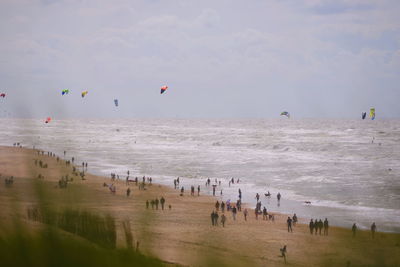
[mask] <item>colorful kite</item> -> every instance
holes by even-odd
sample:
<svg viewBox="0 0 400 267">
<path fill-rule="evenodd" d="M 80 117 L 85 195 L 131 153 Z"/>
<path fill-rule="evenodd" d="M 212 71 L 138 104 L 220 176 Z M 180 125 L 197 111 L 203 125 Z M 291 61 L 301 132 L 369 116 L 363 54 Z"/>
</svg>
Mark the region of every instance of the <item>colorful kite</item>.
<svg viewBox="0 0 400 267">
<path fill-rule="evenodd" d="M 160 94 L 163 94 L 168 88 L 168 86 L 166 85 L 162 86 L 161 89 Z"/>
</svg>

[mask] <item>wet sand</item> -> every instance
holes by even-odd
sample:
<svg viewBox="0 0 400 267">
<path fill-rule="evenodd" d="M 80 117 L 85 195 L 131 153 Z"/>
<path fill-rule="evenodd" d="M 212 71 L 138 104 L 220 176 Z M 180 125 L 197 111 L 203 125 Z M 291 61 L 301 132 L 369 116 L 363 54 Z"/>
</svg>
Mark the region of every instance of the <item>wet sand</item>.
<svg viewBox="0 0 400 267">
<path fill-rule="evenodd" d="M 377 232 L 374 240 L 369 231 L 359 231 L 354 239 L 349 228 L 330 227 L 328 236 L 310 235 L 308 225 L 298 223 L 293 229 L 293 233 L 287 233 L 286 215 L 275 214 L 275 222 L 262 220 L 262 215 L 255 221 L 254 210 L 249 210 L 249 219 L 245 221 L 241 212 L 238 213 L 237 220 L 233 221 L 231 213 L 225 212 L 227 219 L 225 228 L 211 226 L 210 214 L 214 208 L 215 199 L 210 196 L 191 196 L 187 188 L 184 196 L 179 196 L 179 191 L 155 184 L 146 186 L 147 190 L 139 190 L 135 183 L 130 183 L 131 196 L 127 198 L 125 178 L 114 182 L 117 194 L 113 195 L 103 183 L 111 184 L 110 178 L 91 175 L 87 172 L 84 180 L 75 176 L 73 182 L 69 183 L 66 189 L 58 189 L 58 180 L 67 174 L 71 176 L 73 166 L 66 166 L 64 161 L 57 162 L 56 158 L 38 154 L 36 150 L 10 147 L 0 147 L 0 217 L 0 223 L 12 225 L 12 216 L 18 216 L 33 229 L 41 226 L 36 222 L 32 222 L 27 219 L 26 208 L 38 203 L 37 183 L 45 188 L 46 195 L 45 200 L 48 204 L 57 203 L 57 208 L 71 207 L 114 216 L 117 220 L 118 232 L 118 246 L 125 246 L 125 240 L 121 225 L 123 221 L 130 221 L 135 242 L 140 241 L 140 250 L 146 254 L 153 255 L 165 261 L 190 266 L 284 266 L 284 260 L 280 256 L 279 249 L 287 244 L 287 266 L 400 266 L 400 234 Z M 167 209 L 163 210 L 146 209 L 145 201 L 161 197 L 165 197 Z M 12 186 L 6 187 L 3 179 L 12 175 L 15 181 Z M 35 159 L 48 163 L 48 168 L 41 168 L 35 165 Z M 44 175 L 43 179 L 36 178 L 39 174 Z M 157 183 L 157 177 L 153 177 L 153 183 Z M 309 221 L 305 217 L 299 221 Z M 78 162 L 77 169 L 82 169 Z M 170 211 L 168 205 L 173 206 Z M 325 217 L 322 213 L 320 219 Z"/>
</svg>

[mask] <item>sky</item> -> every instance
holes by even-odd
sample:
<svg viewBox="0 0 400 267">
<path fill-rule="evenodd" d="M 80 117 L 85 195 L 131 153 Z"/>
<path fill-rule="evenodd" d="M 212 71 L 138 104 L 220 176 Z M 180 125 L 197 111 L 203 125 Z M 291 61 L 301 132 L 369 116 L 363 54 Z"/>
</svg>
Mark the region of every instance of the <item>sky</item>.
<svg viewBox="0 0 400 267">
<path fill-rule="evenodd" d="M 83 118 L 153 117 L 190 118 L 278 118 L 281 111 L 289 111 L 293 117 L 359 118 L 362 111 L 367 111 L 372 107 L 376 108 L 377 118 L 400 118 L 400 1 L 396 0 L 206 0 L 198 1 L 180 0 L 0 0 L 0 92 L 7 92 L 7 97 L 0 100 L 0 116 L 24 117 Z M 160 86 L 169 85 L 168 91 L 160 96 Z M 61 89 L 70 89 L 70 95 L 61 96 Z M 83 90 L 90 91 L 84 99 L 80 95 Z M 114 107 L 114 99 L 119 99 L 119 107 Z"/>
</svg>

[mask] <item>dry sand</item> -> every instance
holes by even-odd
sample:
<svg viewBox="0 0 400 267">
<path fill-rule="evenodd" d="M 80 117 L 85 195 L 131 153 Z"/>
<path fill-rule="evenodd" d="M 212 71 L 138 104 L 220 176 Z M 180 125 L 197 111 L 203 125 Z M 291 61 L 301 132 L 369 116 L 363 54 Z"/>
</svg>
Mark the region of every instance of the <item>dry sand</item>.
<svg viewBox="0 0 400 267">
<path fill-rule="evenodd" d="M 118 246 L 125 246 L 125 240 L 121 225 L 123 221 L 130 220 L 135 242 L 140 240 L 140 250 L 146 254 L 153 255 L 167 262 L 172 262 L 187 266 L 346 266 L 400 266 L 400 234 L 384 233 L 378 232 L 373 240 L 369 231 L 359 231 L 354 239 L 350 229 L 330 227 L 329 236 L 310 235 L 307 225 L 299 224 L 293 228 L 293 233 L 288 233 L 286 226 L 286 215 L 275 214 L 275 222 L 254 219 L 254 210 L 249 210 L 248 222 L 244 221 L 243 214 L 239 212 L 237 220 L 233 222 L 231 212 L 225 212 L 227 219 L 225 228 L 211 226 L 210 214 L 216 200 L 209 196 L 191 196 L 187 190 L 182 198 L 177 190 L 155 184 L 147 186 L 147 190 L 140 190 L 132 182 L 129 187 L 133 190 L 130 197 L 126 197 L 127 186 L 123 180 L 114 182 L 117 188 L 116 195 L 111 194 L 107 187 L 103 187 L 103 183 L 111 183 L 111 179 L 87 174 L 84 181 L 79 177 L 74 177 L 74 181 L 65 189 L 58 188 L 57 184 L 61 176 L 72 173 L 72 166 L 67 167 L 64 161 L 57 162 L 56 158 L 38 154 L 36 150 L 0 146 L 0 225 L 11 224 L 13 216 L 18 215 L 28 226 L 37 227 L 39 223 L 28 222 L 25 208 L 34 205 L 38 201 L 36 184 L 39 183 L 46 188 L 46 202 L 64 203 L 56 207 L 70 206 L 94 212 L 112 214 L 118 221 Z M 171 205 L 172 209 L 159 210 L 146 209 L 145 201 L 162 197 L 166 198 L 166 206 Z M 283 245 L 287 245 L 287 265 L 279 255 L 279 250 Z M 4 178 L 14 175 L 14 185 L 5 187 Z M 41 168 L 35 165 L 35 159 L 48 163 L 48 168 Z M 39 174 L 44 175 L 43 179 L 36 178 Z M 157 177 L 152 178 L 157 183 Z"/>
</svg>

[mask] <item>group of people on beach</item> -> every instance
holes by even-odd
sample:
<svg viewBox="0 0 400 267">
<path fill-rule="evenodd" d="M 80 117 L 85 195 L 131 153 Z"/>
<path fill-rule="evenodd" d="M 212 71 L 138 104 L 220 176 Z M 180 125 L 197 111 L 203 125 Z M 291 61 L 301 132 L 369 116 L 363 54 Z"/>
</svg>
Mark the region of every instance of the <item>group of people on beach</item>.
<svg viewBox="0 0 400 267">
<path fill-rule="evenodd" d="M 309 228 L 311 236 L 314 232 L 316 236 L 319 232 L 319 235 L 322 235 L 322 228 L 323 230 L 323 235 L 328 235 L 329 225 L 327 218 L 326 217 L 324 221 L 316 219 L 315 220 L 311 219 L 309 223 Z"/>
<path fill-rule="evenodd" d="M 165 198 L 163 197 L 161 197 L 160 200 L 158 198 L 150 200 L 151 201 L 147 200 L 146 201 L 146 209 L 149 209 L 150 204 L 151 206 L 151 207 L 154 211 L 154 207 L 157 211 L 160 203 L 161 207 L 161 209 L 164 210 L 165 200 Z M 170 208 L 171 210 L 171 206 L 170 204 Z"/>
</svg>

